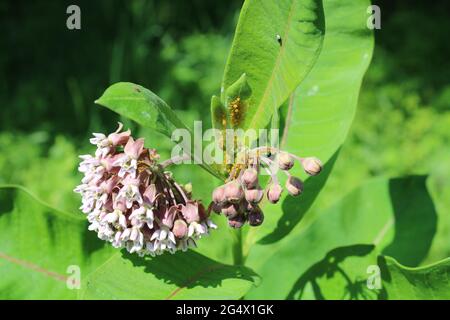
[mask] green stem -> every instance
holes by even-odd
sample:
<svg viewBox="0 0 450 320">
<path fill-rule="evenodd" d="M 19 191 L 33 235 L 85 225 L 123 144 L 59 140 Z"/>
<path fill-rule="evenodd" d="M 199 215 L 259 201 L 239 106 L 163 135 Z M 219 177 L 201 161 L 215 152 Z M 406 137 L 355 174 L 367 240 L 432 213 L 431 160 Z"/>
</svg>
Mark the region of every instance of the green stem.
<svg viewBox="0 0 450 320">
<path fill-rule="evenodd" d="M 233 239 L 232 254 L 233 252 L 233 261 L 234 265 L 243 265 L 243 252 L 242 233 L 241 229 L 234 229 L 236 230 L 232 230 L 234 236 Z"/>
</svg>

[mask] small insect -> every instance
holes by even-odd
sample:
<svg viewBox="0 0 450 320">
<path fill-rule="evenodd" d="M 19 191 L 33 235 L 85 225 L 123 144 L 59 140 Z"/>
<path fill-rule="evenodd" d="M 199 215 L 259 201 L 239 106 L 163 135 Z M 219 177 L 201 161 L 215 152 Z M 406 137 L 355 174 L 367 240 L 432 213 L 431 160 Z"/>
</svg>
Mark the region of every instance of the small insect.
<svg viewBox="0 0 450 320">
<path fill-rule="evenodd" d="M 282 39 L 280 35 L 278 34 L 277 33 L 276 38 L 277 40 L 281 47 L 282 43 Z"/>
</svg>

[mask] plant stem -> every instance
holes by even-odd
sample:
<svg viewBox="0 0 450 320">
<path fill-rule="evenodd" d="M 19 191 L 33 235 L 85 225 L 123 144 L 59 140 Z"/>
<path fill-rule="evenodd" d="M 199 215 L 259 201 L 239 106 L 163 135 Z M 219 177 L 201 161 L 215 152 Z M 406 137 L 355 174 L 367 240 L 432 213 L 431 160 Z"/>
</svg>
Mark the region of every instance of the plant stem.
<svg viewBox="0 0 450 320">
<path fill-rule="evenodd" d="M 232 251 L 233 255 L 233 261 L 234 265 L 243 265 L 243 257 L 242 236 L 242 230 L 240 229 L 234 229 L 236 230 L 232 230 L 234 236 L 233 241 Z"/>
</svg>

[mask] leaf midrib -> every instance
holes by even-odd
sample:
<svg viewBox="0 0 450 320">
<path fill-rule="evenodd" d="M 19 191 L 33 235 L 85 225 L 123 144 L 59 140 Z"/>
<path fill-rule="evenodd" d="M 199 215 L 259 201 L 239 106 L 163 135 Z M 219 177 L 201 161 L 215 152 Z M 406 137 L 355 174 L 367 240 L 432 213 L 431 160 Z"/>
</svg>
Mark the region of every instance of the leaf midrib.
<svg viewBox="0 0 450 320">
<path fill-rule="evenodd" d="M 40 266 L 25 260 L 20 259 L 6 254 L 2 252 L 0 252 L 0 259 L 3 259 L 10 262 L 11 263 L 24 267 L 26 269 L 37 272 L 45 276 L 61 282 L 66 282 L 68 277 L 65 275 L 60 274 L 56 272 L 52 271 Z"/>
</svg>

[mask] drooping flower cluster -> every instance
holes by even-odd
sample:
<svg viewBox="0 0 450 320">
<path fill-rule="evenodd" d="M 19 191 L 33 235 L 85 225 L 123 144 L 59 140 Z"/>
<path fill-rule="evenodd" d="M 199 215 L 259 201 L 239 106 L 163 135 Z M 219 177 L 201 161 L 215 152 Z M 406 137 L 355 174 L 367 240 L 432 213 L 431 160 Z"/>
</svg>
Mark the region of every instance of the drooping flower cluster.
<svg viewBox="0 0 450 320">
<path fill-rule="evenodd" d="M 286 189 L 291 196 L 297 196 L 301 194 L 303 190 L 303 182 L 298 178 L 291 175 L 289 171 L 294 165 L 294 161 L 298 160 L 307 174 L 313 176 L 319 174 L 322 169 L 322 165 L 319 159 L 313 157 L 301 158 L 289 153 L 272 148 L 264 147 L 252 150 L 245 155 L 246 160 L 244 165 L 235 165 L 231 172 L 226 184 L 219 186 L 213 191 L 212 198 L 213 202 L 212 209 L 217 213 L 223 214 L 228 220 L 229 226 L 236 228 L 240 228 L 247 222 L 252 226 L 258 226 L 262 224 L 264 219 L 264 215 L 259 205 L 265 194 L 268 201 L 274 204 L 278 202 L 283 191 L 282 186 L 278 183 L 277 172 L 279 169 L 288 176 L 285 186 Z M 261 188 L 258 177 L 261 169 L 266 170 L 270 176 L 270 181 L 264 190 Z M 274 155 L 276 159 L 271 159 Z"/>
<path fill-rule="evenodd" d="M 191 185 L 181 186 L 173 178 L 171 173 L 166 168 L 170 161 L 159 163 L 159 156 L 155 150 L 144 148 L 144 139 L 133 140 L 130 131 L 121 132 L 123 124 L 119 124 L 117 131 L 107 136 L 96 132 L 90 142 L 98 147 L 94 155 L 82 155 L 79 169 L 84 175 L 82 182 L 74 191 L 82 195 L 82 205 L 80 209 L 87 215 L 90 230 L 97 232 L 99 238 L 111 242 L 114 247 L 125 248 L 131 253 L 158 255 L 166 251 L 173 253 L 177 250 L 185 250 L 196 245 L 196 240 L 208 234 L 210 229 L 217 228 L 208 217 L 209 213 L 200 202 L 191 199 Z"/>
</svg>

